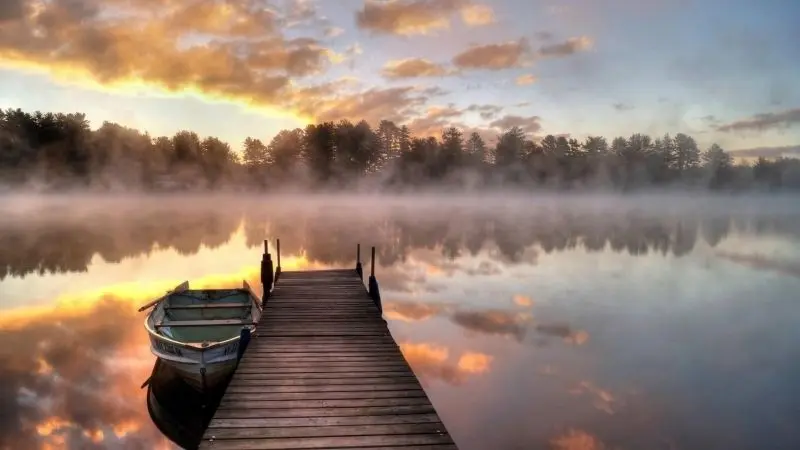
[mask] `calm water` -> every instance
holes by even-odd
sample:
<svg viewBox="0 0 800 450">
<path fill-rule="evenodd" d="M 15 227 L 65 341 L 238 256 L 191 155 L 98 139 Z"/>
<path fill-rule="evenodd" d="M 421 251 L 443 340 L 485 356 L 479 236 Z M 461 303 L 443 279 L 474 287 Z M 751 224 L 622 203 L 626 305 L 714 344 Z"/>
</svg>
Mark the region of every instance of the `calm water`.
<svg viewBox="0 0 800 450">
<path fill-rule="evenodd" d="M 146 406 L 147 389 L 141 389 L 154 364 L 137 307 L 186 279 L 194 286 L 238 286 L 244 278 L 257 287 L 261 240 L 281 237 L 283 270 L 352 267 L 357 243 L 378 246 L 378 275 L 389 327 L 461 449 L 800 449 L 800 234 L 800 200 L 793 198 L 578 198 L 520 199 L 496 197 L 479 201 L 439 197 L 408 199 L 210 199 L 194 197 L 183 199 L 142 199 L 0 200 L 0 449 L 93 448 L 177 449 L 152 422 Z"/>
</svg>

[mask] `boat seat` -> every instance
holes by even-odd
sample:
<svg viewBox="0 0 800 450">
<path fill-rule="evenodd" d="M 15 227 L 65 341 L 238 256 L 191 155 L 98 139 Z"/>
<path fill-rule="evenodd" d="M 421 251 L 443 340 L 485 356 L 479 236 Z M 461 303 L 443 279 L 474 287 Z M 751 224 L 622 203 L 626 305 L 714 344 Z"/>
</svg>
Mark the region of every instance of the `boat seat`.
<svg viewBox="0 0 800 450">
<path fill-rule="evenodd" d="M 165 305 L 164 309 L 169 310 L 181 310 L 204 309 L 221 309 L 244 308 L 253 306 L 249 303 L 205 303 L 203 304 L 172 305 L 166 306 Z"/>
<path fill-rule="evenodd" d="M 218 326 L 256 325 L 256 323 L 251 320 L 231 319 L 216 319 L 212 320 L 172 320 L 158 323 L 155 325 L 156 329 L 164 327 L 195 327 Z"/>
</svg>

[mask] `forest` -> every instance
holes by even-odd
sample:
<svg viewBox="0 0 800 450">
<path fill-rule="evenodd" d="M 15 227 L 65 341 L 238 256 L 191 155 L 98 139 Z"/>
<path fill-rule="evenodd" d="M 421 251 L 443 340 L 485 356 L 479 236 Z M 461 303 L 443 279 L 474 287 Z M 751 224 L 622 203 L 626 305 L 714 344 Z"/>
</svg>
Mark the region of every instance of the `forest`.
<svg viewBox="0 0 800 450">
<path fill-rule="evenodd" d="M 570 190 L 607 189 L 621 191 L 654 188 L 687 188 L 737 191 L 749 189 L 770 190 L 800 188 L 800 160 L 792 158 L 760 159 L 754 162 L 737 161 L 717 144 L 701 150 L 694 138 L 683 133 L 653 137 L 639 133 L 626 137 L 591 136 L 582 141 L 566 136 L 529 137 L 518 127 L 503 131 L 491 145 L 475 132 L 467 134 L 454 127 L 444 129 L 439 137 L 414 137 L 408 127 L 384 120 L 375 129 L 365 121 L 311 124 L 302 129 L 282 130 L 268 142 L 248 136 L 238 152 L 217 137 L 200 138 L 194 131 L 181 131 L 172 136 L 157 137 L 107 121 L 93 131 L 84 113 L 42 113 L 10 109 L 0 111 L 0 188 L 61 191 L 65 189 L 162 191 L 205 190 L 268 191 L 288 188 L 317 189 L 374 188 L 391 191 L 438 187 L 461 189 L 512 188 Z"/>
</svg>

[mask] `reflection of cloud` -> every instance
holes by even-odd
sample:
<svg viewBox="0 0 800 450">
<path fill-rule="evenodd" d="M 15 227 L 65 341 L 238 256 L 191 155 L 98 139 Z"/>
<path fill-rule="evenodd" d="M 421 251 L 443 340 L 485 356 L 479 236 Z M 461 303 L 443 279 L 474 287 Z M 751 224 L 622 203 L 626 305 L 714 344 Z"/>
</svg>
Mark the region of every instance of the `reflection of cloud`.
<svg viewBox="0 0 800 450">
<path fill-rule="evenodd" d="M 533 305 L 533 300 L 528 296 L 520 294 L 515 294 L 512 298 L 512 300 L 516 305 L 524 307 L 528 307 Z"/>
<path fill-rule="evenodd" d="M 447 362 L 449 355 L 449 350 L 445 347 L 424 343 L 417 343 L 401 342 L 399 345 L 405 358 L 416 374 L 444 380 L 450 384 L 459 385 L 462 381 L 462 377 L 457 367 Z"/>
<path fill-rule="evenodd" d="M 584 431 L 580 430 L 571 429 L 566 433 L 550 440 L 550 448 L 554 450 L 604 450 L 608 448 L 596 437 Z"/>
<path fill-rule="evenodd" d="M 489 367 L 493 357 L 484 353 L 474 352 L 468 352 L 461 355 L 458 362 L 458 368 L 465 372 L 474 374 L 483 373 L 489 370 Z"/>
<path fill-rule="evenodd" d="M 554 324 L 540 324 L 536 326 L 536 331 L 542 334 L 561 338 L 566 342 L 575 345 L 582 345 L 590 339 L 588 332 L 581 330 L 572 330 L 570 326 L 566 324 L 552 323 Z"/>
<path fill-rule="evenodd" d="M 433 316 L 441 313 L 447 309 L 446 305 L 435 303 L 428 303 L 404 301 L 388 301 L 383 304 L 384 315 L 391 320 L 398 320 L 408 322 L 413 322 L 426 320 Z"/>
<path fill-rule="evenodd" d="M 73 311 L 67 301 L 47 312 L 35 307 L 26 315 L 20 310 L 14 315 L 26 318 L 26 326 L 18 327 L 4 321 L 0 325 L 0 335 L 4 344 L 0 349 L 0 407 L 0 448 L 100 448 L 104 447 L 153 448 L 168 441 L 154 427 L 150 426 L 139 385 L 148 376 L 152 362 L 146 335 L 141 332 L 142 315 L 135 312 L 135 307 L 145 299 L 141 297 L 118 298 L 108 295 L 94 298 L 94 304 L 79 303 Z"/>
<path fill-rule="evenodd" d="M 778 272 L 787 275 L 800 278 L 800 262 L 788 261 L 783 261 L 772 259 L 759 255 L 738 254 L 731 252 L 719 251 L 715 254 L 720 258 L 759 270 L 765 270 Z"/>
<path fill-rule="evenodd" d="M 609 414 L 614 414 L 614 407 L 617 401 L 613 395 L 608 391 L 600 388 L 588 381 L 581 381 L 578 385 L 570 389 L 570 393 L 577 395 L 589 394 L 592 398 L 592 403 L 594 407 Z"/>
<path fill-rule="evenodd" d="M 459 358 L 457 364 L 450 361 L 450 353 L 447 347 L 424 343 L 401 342 L 399 345 L 404 356 L 416 374 L 421 376 L 422 383 L 428 377 L 435 379 L 440 379 L 452 385 L 459 385 L 464 382 L 467 376 L 485 373 L 490 369 L 490 365 L 493 358 L 489 355 L 478 352 L 464 352 Z"/>
<path fill-rule="evenodd" d="M 483 311 L 463 311 L 455 312 L 451 318 L 452 321 L 468 330 L 491 335 L 512 336 L 519 342 L 525 337 L 527 324 L 531 321 L 531 316 L 527 314 L 506 312 L 498 310 L 487 310 Z"/>
</svg>

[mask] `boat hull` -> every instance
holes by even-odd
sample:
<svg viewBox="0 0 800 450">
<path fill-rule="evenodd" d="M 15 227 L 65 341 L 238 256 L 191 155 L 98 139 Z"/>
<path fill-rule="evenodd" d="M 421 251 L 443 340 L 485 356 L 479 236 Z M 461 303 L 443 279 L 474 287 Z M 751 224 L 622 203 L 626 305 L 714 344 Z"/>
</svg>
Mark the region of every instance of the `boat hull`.
<svg viewBox="0 0 800 450">
<path fill-rule="evenodd" d="M 175 369 L 175 373 L 191 387 L 200 392 L 215 388 L 225 381 L 232 374 L 236 367 L 237 361 L 235 358 L 231 360 L 223 361 L 205 366 L 205 375 L 201 370 L 202 366 L 198 363 L 190 363 L 174 361 L 164 358 L 160 358 L 163 363 L 168 365 Z"/>
</svg>

